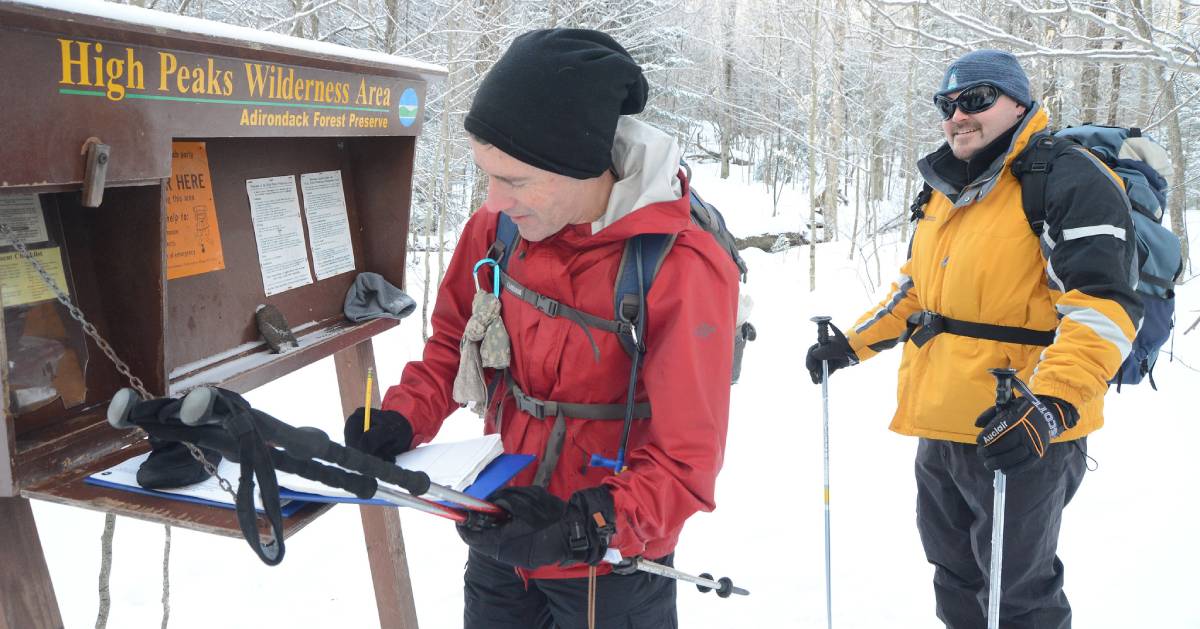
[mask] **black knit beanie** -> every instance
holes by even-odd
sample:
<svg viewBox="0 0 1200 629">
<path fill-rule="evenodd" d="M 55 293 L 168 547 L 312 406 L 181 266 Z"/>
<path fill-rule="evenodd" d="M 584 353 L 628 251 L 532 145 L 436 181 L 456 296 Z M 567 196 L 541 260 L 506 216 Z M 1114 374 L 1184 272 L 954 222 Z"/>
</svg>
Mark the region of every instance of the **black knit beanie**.
<svg viewBox="0 0 1200 629">
<path fill-rule="evenodd" d="M 649 89 L 640 67 L 623 47 L 606 34 L 592 30 L 555 28 L 528 32 L 516 38 L 501 58 L 493 65 L 478 89 L 463 126 L 469 133 L 528 165 L 578 179 L 598 177 L 612 165 L 611 152 L 619 116 L 637 114 L 644 109 Z"/>
</svg>

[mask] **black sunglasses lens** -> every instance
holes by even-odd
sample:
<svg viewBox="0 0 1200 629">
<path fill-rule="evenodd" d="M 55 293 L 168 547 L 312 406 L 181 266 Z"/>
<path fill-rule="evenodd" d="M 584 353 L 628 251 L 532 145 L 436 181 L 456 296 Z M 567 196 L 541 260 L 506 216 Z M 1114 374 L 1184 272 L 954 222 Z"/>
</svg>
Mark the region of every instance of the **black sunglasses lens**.
<svg viewBox="0 0 1200 629">
<path fill-rule="evenodd" d="M 979 85 L 961 93 L 956 100 L 959 108 L 965 113 L 970 114 L 978 113 L 986 110 L 996 103 L 998 96 L 998 90 L 994 87 L 990 85 Z"/>
<path fill-rule="evenodd" d="M 993 86 L 985 84 L 973 87 L 963 91 L 954 99 L 943 96 L 935 96 L 935 103 L 944 121 L 950 119 L 953 115 L 956 107 L 967 114 L 979 113 L 988 109 L 994 105 L 999 97 L 999 90 Z"/>
<path fill-rule="evenodd" d="M 939 96 L 935 98 L 935 104 L 944 121 L 952 117 L 956 106 L 956 102 L 943 96 Z"/>
</svg>

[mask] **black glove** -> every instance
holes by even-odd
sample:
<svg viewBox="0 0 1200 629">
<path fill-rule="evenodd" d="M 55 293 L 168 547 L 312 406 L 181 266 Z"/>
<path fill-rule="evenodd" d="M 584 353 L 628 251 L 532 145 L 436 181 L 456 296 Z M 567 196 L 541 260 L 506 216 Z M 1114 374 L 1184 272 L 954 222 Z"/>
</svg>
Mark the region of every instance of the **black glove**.
<svg viewBox="0 0 1200 629">
<path fill-rule="evenodd" d="M 498 561 L 517 567 L 530 569 L 552 565 L 584 563 L 595 565 L 602 560 L 615 529 L 614 505 L 608 487 L 600 486 L 576 491 L 566 503 L 540 486 L 507 487 L 494 493 L 489 499 L 510 514 L 512 518 L 495 527 L 479 529 L 459 525 L 457 529 L 461 538 L 475 551 Z"/>
<path fill-rule="evenodd" d="M 344 426 L 344 435 L 345 445 L 377 457 L 389 460 L 410 449 L 413 438 L 413 430 L 408 420 L 398 412 L 387 410 L 371 409 L 370 427 L 367 432 L 363 433 L 364 408 L 358 408 L 348 417 Z"/>
<path fill-rule="evenodd" d="M 859 362 L 846 337 L 837 327 L 830 323 L 828 328 L 833 332 L 827 342 L 815 344 L 809 348 L 806 358 L 806 366 L 814 384 L 820 384 L 823 375 L 822 370 L 822 361 L 828 361 L 828 373 L 832 375 L 838 369 L 856 364 Z"/>
<path fill-rule="evenodd" d="M 1035 407 L 1031 400 L 1025 397 L 1014 398 L 1002 406 L 991 406 L 980 415 L 974 425 L 983 429 L 977 438 L 978 450 L 988 470 L 1014 473 L 1026 469 L 1043 458 L 1051 439 L 1076 425 L 1079 415 L 1073 405 L 1061 399 L 1050 396 L 1039 396 L 1038 399 L 1045 408 L 1044 412 Z"/>
</svg>

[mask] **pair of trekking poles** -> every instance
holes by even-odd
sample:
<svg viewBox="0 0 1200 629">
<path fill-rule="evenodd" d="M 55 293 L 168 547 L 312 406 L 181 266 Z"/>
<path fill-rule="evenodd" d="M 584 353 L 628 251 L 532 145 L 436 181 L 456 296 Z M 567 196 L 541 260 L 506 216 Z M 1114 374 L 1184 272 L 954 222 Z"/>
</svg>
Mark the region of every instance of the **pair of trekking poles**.
<svg viewBox="0 0 1200 629">
<path fill-rule="evenodd" d="M 993 479 L 993 507 L 987 624 L 988 629 L 999 629 L 1000 601 L 1006 491 L 1006 476 L 1003 471 L 996 470 Z M 827 360 L 822 360 L 823 453 L 824 483 L 825 566 L 827 629 L 832 629 L 831 562 L 830 482 L 829 447 L 829 407 L 828 390 L 829 364 Z M 1000 407 L 1012 400 L 1012 390 L 1014 382 L 1025 396 L 1035 399 L 1031 391 L 1016 376 L 1017 370 L 1003 368 L 989 370 L 996 379 L 996 406 Z M 829 330 L 831 316 L 816 316 L 809 319 L 818 325 L 818 344 L 823 345 L 830 343 Z"/>
<path fill-rule="evenodd" d="M 282 470 L 349 493 L 360 499 L 380 499 L 395 505 L 408 507 L 471 527 L 485 528 L 500 525 L 509 515 L 499 506 L 430 481 L 427 473 L 410 470 L 332 441 L 323 431 L 312 427 L 294 427 L 250 406 L 239 394 L 217 388 L 199 387 L 179 400 L 159 399 L 148 407 L 138 408 L 145 402 L 134 389 L 120 389 L 107 408 L 108 424 L 119 429 L 139 428 L 152 436 L 171 441 L 178 441 L 218 451 L 227 459 L 242 466 L 235 498 L 237 517 L 243 536 L 263 561 L 272 566 L 283 560 L 284 542 L 279 492 L 275 471 Z M 727 577 L 715 578 L 706 572 L 697 576 L 639 557 L 624 557 L 612 549 L 604 558 L 616 574 L 631 574 L 639 571 L 694 584 L 700 592 L 714 591 L 720 598 L 750 594 Z M 263 506 L 262 516 L 256 511 L 253 499 L 256 481 Z M 266 519 L 265 542 L 258 519 Z"/>
</svg>

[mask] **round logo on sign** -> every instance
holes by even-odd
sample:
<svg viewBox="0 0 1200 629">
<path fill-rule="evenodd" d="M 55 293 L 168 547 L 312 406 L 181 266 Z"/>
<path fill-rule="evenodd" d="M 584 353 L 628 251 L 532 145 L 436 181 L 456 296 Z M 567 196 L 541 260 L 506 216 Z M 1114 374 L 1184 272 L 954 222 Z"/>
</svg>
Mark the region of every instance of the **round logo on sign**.
<svg viewBox="0 0 1200 629">
<path fill-rule="evenodd" d="M 398 114 L 401 124 L 407 127 L 412 125 L 416 120 L 419 110 L 419 99 L 417 94 L 413 88 L 406 88 L 402 93 L 399 99 L 398 110 Z"/>
</svg>

